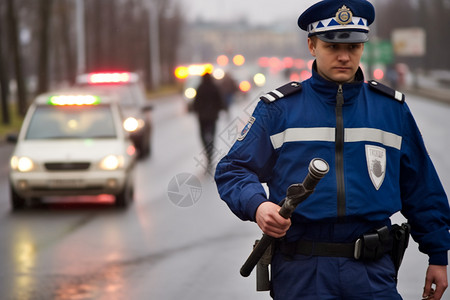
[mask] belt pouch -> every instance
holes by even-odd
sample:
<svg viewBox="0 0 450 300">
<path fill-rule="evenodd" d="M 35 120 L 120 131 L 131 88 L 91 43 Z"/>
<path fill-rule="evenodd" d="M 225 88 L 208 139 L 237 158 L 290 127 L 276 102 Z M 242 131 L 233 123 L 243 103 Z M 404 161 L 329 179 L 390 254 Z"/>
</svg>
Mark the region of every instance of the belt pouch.
<svg viewBox="0 0 450 300">
<path fill-rule="evenodd" d="M 361 257 L 364 260 L 377 260 L 381 258 L 385 253 L 391 249 L 392 245 L 392 241 L 388 227 L 386 226 L 376 230 L 376 232 L 363 235 L 362 239 L 363 241 L 363 245 Z"/>
</svg>

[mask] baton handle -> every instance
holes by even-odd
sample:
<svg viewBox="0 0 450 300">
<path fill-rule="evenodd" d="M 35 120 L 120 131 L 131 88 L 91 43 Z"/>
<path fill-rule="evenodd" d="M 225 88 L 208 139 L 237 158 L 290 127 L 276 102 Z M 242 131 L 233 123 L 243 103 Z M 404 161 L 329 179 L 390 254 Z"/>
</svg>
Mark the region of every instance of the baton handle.
<svg viewBox="0 0 450 300">
<path fill-rule="evenodd" d="M 302 184 L 297 184 L 291 185 L 288 189 L 287 197 L 281 202 L 282 204 L 279 214 L 286 219 L 290 218 L 298 204 L 305 200 L 313 192 L 315 187 L 318 183 L 329 171 L 329 167 L 326 161 L 320 158 L 316 158 L 310 161 L 308 169 L 308 173 Z M 244 277 L 248 277 L 257 263 L 264 254 L 267 248 L 271 245 L 275 238 L 264 233 L 263 236 L 240 269 L 240 274 Z"/>
<path fill-rule="evenodd" d="M 274 237 L 264 234 L 260 240 L 256 245 L 244 264 L 242 266 L 240 270 L 240 274 L 244 277 L 248 277 L 260 259 L 264 254 L 266 250 L 272 243 L 275 239 Z"/>
</svg>

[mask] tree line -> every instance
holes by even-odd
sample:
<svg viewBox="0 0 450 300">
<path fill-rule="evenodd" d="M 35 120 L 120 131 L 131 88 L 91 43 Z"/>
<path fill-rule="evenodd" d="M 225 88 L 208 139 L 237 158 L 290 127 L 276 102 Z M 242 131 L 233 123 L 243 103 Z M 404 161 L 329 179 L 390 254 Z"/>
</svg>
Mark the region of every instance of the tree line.
<svg viewBox="0 0 450 300">
<path fill-rule="evenodd" d="M 29 101 L 37 94 L 45 92 L 56 86 L 73 84 L 77 73 L 77 51 L 76 0 L 0 0 L 0 93 L 2 121 L 5 125 L 10 123 L 9 100 L 14 91 L 18 111 L 21 115 L 25 114 Z M 169 83 L 173 80 L 171 74 L 176 62 L 176 51 L 180 42 L 180 31 L 184 22 L 178 4 L 171 0 L 83 0 L 84 5 L 85 61 L 84 72 L 127 70 L 141 74 L 148 89 L 157 89 L 153 85 L 150 34 L 158 30 L 159 60 L 160 84 Z M 157 16 L 155 29 L 150 20 L 150 15 Z M 150 9 L 155 9 L 156 13 L 151 14 Z"/>
</svg>

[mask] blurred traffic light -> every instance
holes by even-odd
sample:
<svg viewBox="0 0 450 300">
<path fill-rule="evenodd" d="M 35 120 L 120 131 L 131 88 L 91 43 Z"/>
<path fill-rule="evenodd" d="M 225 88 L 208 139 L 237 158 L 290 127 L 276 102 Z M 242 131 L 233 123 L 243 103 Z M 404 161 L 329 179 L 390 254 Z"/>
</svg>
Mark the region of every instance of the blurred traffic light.
<svg viewBox="0 0 450 300">
<path fill-rule="evenodd" d="M 251 89 L 251 85 L 250 82 L 246 81 L 241 81 L 239 85 L 239 89 L 243 92 L 247 92 Z"/>
<path fill-rule="evenodd" d="M 175 77 L 179 79 L 184 79 L 188 77 L 189 75 L 189 71 L 187 67 L 183 66 L 180 66 L 176 68 L 174 72 Z"/>
<path fill-rule="evenodd" d="M 219 55 L 217 58 L 217 64 L 220 66 L 226 66 L 229 62 L 229 60 L 227 56 L 225 55 Z"/>
<path fill-rule="evenodd" d="M 241 66 L 245 63 L 245 59 L 243 55 L 238 54 L 233 57 L 233 63 L 237 66 Z"/>
</svg>

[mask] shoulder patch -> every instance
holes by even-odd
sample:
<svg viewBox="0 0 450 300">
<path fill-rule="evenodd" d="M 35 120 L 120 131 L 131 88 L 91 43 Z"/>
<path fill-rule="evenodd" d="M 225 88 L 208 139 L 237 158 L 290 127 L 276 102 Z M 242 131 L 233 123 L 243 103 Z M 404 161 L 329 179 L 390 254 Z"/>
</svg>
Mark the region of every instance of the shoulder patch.
<svg viewBox="0 0 450 300">
<path fill-rule="evenodd" d="M 370 80 L 369 82 L 368 80 L 369 87 L 379 92 L 396 100 L 402 103 L 405 102 L 405 96 L 404 94 L 389 87 L 374 80 Z"/>
<path fill-rule="evenodd" d="M 266 103 L 270 103 L 289 95 L 299 92 L 302 90 L 302 86 L 300 82 L 297 82 L 293 81 L 291 82 L 286 84 L 266 94 L 261 96 L 260 99 Z"/>
</svg>

